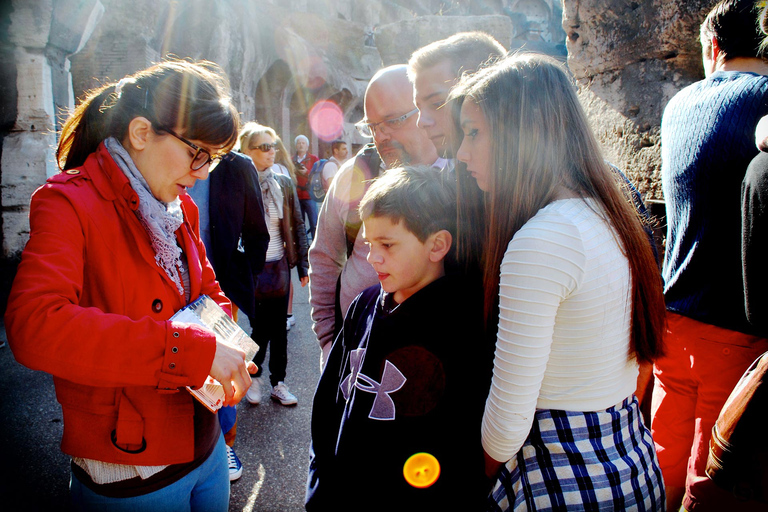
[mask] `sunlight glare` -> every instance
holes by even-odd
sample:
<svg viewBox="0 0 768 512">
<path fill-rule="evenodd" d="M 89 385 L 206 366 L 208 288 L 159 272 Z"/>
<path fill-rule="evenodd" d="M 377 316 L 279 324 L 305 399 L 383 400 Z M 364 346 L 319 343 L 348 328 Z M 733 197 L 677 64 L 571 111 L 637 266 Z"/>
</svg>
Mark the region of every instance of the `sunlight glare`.
<svg viewBox="0 0 768 512">
<path fill-rule="evenodd" d="M 259 464 L 257 471 L 258 478 L 253 487 L 245 506 L 243 507 L 242 512 L 252 512 L 254 508 L 255 502 L 264 483 L 265 479 L 266 472 L 263 464 Z"/>
</svg>

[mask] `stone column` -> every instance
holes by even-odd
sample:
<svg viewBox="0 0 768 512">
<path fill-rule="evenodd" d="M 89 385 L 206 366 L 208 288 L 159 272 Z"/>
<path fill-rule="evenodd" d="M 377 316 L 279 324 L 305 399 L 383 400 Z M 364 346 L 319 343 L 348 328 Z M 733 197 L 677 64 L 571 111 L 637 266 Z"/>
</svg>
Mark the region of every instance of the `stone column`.
<svg viewBox="0 0 768 512">
<path fill-rule="evenodd" d="M 72 108 L 74 102 L 68 56 L 80 50 L 98 22 L 104 10 L 99 0 L 13 0 L 10 17 L 9 40 L 14 47 L 13 58 L 16 69 L 17 115 L 10 133 L 2 139 L 1 181 L 3 258 L 12 258 L 21 252 L 29 236 L 28 212 L 30 196 L 47 178 L 59 171 L 54 156 L 58 126 L 56 116 Z"/>
<path fill-rule="evenodd" d="M 51 24 L 52 0 L 13 0 L 9 38 L 14 47 L 14 59 L 17 70 L 17 117 L 10 134 L 4 137 L 0 167 L 2 171 L 2 182 L 0 186 L 2 196 L 3 256 L 9 257 L 19 253 L 23 248 L 29 235 L 28 212 L 29 200 L 33 191 L 57 170 L 51 149 L 55 143 L 55 125 L 51 73 L 51 68 L 45 55 Z"/>
</svg>

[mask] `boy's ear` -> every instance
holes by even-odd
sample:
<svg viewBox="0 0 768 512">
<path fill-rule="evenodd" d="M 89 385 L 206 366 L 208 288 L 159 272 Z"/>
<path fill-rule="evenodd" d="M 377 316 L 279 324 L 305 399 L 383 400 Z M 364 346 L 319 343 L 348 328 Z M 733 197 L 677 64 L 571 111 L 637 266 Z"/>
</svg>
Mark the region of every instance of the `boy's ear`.
<svg viewBox="0 0 768 512">
<path fill-rule="evenodd" d="M 446 230 L 440 230 L 432 235 L 432 246 L 430 250 L 430 261 L 436 263 L 442 261 L 450 250 L 452 243 L 452 236 L 450 232 Z"/>
<path fill-rule="evenodd" d="M 140 116 L 132 119 L 129 124 L 126 138 L 133 149 L 139 150 L 143 150 L 146 145 L 152 129 L 152 125 L 150 121 L 144 117 Z"/>
</svg>

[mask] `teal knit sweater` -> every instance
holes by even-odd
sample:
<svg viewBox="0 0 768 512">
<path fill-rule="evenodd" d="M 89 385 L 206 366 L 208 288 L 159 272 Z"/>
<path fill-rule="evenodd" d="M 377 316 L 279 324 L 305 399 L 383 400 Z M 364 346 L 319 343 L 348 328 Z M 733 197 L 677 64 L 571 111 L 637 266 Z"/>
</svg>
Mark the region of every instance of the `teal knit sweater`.
<svg viewBox="0 0 768 512">
<path fill-rule="evenodd" d="M 663 272 L 667 309 L 709 324 L 748 333 L 752 332 L 745 314 L 741 267 L 741 220 L 740 187 L 750 161 L 758 152 L 754 140 L 755 127 L 760 118 L 768 113 L 768 77 L 749 73 L 720 71 L 684 89 L 674 96 L 664 111 L 661 128 L 662 152 L 662 184 L 666 203 L 668 227 Z"/>
</svg>

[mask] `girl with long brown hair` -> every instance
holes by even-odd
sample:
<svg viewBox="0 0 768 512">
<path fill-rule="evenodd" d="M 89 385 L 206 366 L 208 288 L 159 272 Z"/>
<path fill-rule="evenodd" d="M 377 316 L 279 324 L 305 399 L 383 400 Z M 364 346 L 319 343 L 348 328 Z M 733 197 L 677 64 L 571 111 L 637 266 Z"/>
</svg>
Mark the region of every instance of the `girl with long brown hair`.
<svg viewBox="0 0 768 512">
<path fill-rule="evenodd" d="M 492 383 L 483 420 L 482 437 L 488 476 L 496 479 L 490 509 L 582 509 L 590 505 L 627 509 L 644 504 L 647 510 L 663 510 L 664 490 L 649 430 L 643 425 L 635 395 L 639 363 L 649 363 L 661 354 L 664 311 L 660 277 L 648 238 L 631 204 L 625 198 L 605 162 L 570 81 L 560 64 L 547 57 L 530 54 L 511 57 L 462 81 L 451 95 L 461 103 L 460 122 L 464 137 L 457 155 L 486 197 L 486 248 L 483 273 L 487 316 L 498 314 L 498 329 Z"/>
</svg>

